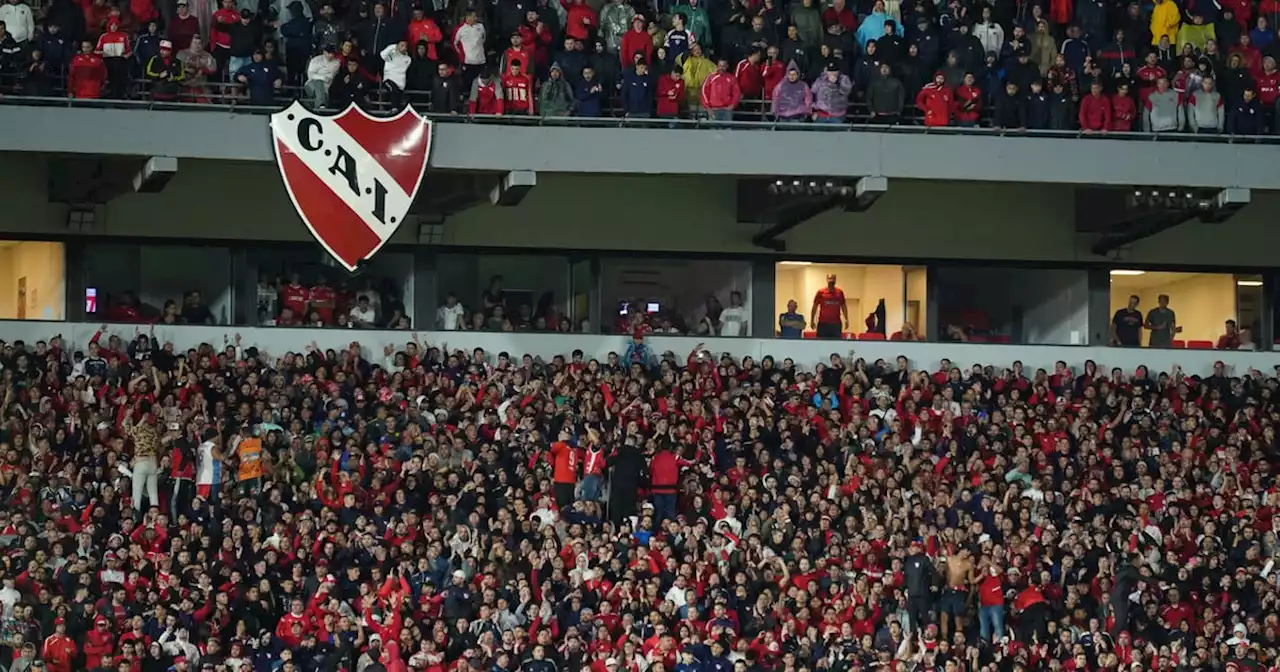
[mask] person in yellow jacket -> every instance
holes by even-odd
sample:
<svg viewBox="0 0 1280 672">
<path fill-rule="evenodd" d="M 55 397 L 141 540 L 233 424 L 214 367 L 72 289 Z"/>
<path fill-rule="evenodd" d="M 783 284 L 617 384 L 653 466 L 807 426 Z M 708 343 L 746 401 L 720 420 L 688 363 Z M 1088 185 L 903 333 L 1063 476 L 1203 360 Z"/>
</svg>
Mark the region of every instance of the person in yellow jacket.
<svg viewBox="0 0 1280 672">
<path fill-rule="evenodd" d="M 681 68 L 686 88 L 686 96 L 688 107 L 691 113 L 701 110 L 701 89 L 706 78 L 716 71 L 716 64 L 705 56 L 701 44 L 694 43 L 688 54 L 682 56 L 677 65 Z"/>
<path fill-rule="evenodd" d="M 1181 21 L 1180 9 L 1174 0 L 1157 0 L 1150 21 L 1150 28 L 1152 36 L 1152 46 L 1158 46 L 1162 36 L 1168 36 L 1170 44 L 1176 44 Z"/>
</svg>

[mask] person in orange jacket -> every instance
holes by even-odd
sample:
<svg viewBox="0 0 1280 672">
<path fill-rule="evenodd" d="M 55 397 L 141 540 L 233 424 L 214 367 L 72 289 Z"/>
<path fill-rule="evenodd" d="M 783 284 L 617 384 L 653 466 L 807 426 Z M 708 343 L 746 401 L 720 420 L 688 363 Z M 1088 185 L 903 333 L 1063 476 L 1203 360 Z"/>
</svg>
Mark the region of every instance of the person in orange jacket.
<svg viewBox="0 0 1280 672">
<path fill-rule="evenodd" d="M 72 662 L 79 653 L 77 643 L 66 634 L 66 627 L 65 620 L 61 615 L 54 620 L 55 632 L 44 640 L 41 655 L 51 672 L 71 672 Z"/>
<path fill-rule="evenodd" d="M 924 86 L 916 96 L 916 106 L 924 113 L 924 125 L 934 127 L 950 126 L 954 98 L 954 94 L 945 82 L 945 76 L 941 71 L 934 74 L 933 82 Z"/>
</svg>

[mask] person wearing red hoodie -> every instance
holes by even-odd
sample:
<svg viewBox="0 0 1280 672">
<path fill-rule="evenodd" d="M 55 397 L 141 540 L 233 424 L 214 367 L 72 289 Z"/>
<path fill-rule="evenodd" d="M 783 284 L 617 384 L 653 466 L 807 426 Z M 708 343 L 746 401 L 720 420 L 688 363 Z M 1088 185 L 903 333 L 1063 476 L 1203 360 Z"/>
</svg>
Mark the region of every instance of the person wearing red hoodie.
<svg viewBox="0 0 1280 672">
<path fill-rule="evenodd" d="M 702 87 L 701 94 L 702 107 L 714 121 L 733 121 L 733 113 L 743 96 L 736 77 L 728 71 L 729 65 L 727 60 L 719 59 L 717 63 L 717 70 L 705 79 Z"/>
<path fill-rule="evenodd" d="M 106 31 L 99 37 L 95 51 L 104 61 L 107 73 L 107 96 L 114 98 L 124 98 L 129 76 L 132 51 L 129 35 L 122 30 L 118 19 L 114 18 L 108 22 Z"/>
<path fill-rule="evenodd" d="M 78 647 L 75 641 L 66 634 L 66 627 L 65 620 L 61 615 L 54 620 L 55 632 L 45 639 L 42 649 L 41 656 L 49 667 L 50 672 L 71 672 L 73 661 L 78 654 Z"/>
<path fill-rule="evenodd" d="M 701 449 L 692 461 L 681 458 L 678 447 L 667 445 L 657 449 L 650 462 L 650 476 L 655 516 L 654 524 L 656 529 L 665 520 L 671 520 L 676 517 L 677 491 L 681 470 L 697 463 L 701 457 Z"/>
<path fill-rule="evenodd" d="M 764 89 L 764 76 L 762 64 L 763 54 L 758 48 L 752 51 L 736 65 L 734 72 L 743 100 L 762 100 Z"/>
<path fill-rule="evenodd" d="M 924 125 L 932 127 L 950 126 L 952 112 L 954 105 L 954 94 L 945 82 L 945 75 L 941 72 L 936 72 L 932 82 L 924 86 L 916 96 L 916 106 L 924 113 Z"/>
<path fill-rule="evenodd" d="M 598 26 L 598 17 L 595 10 L 583 0 L 572 0 L 571 4 L 565 1 L 561 0 L 561 4 L 566 8 L 566 15 L 564 35 L 581 41 L 586 42 Z"/>
<path fill-rule="evenodd" d="M 81 42 L 80 52 L 71 61 L 68 71 L 68 95 L 73 98 L 90 99 L 100 98 L 104 84 L 107 79 L 107 71 L 102 57 L 94 52 L 93 44 L 87 40 Z"/>
<path fill-rule="evenodd" d="M 656 108 L 657 116 L 661 118 L 675 118 L 680 116 L 680 103 L 686 99 L 686 87 L 680 69 L 674 68 L 667 73 L 660 77 L 658 83 Z"/>
<path fill-rule="evenodd" d="M 637 52 L 642 55 L 646 63 L 652 63 L 654 47 L 652 39 L 646 28 L 646 22 L 643 16 L 637 15 L 632 20 L 632 28 L 623 35 L 619 52 L 620 62 L 625 63 L 633 63 Z"/>
<path fill-rule="evenodd" d="M 434 62 L 439 61 L 439 45 L 443 39 L 443 33 L 434 20 L 425 14 L 424 10 L 420 7 L 414 7 L 412 17 L 407 30 L 407 40 L 411 46 L 424 41 L 427 45 L 427 60 Z"/>
<path fill-rule="evenodd" d="M 86 669 L 90 670 L 104 666 L 105 662 L 113 655 L 115 639 L 110 630 L 110 625 L 106 617 L 99 615 L 94 623 L 94 627 L 85 635 L 84 652 Z"/>
<path fill-rule="evenodd" d="M 1110 99 L 1102 93 L 1102 84 L 1098 82 L 1093 82 L 1090 93 L 1081 100 L 1078 116 L 1081 129 L 1087 134 L 1098 132 L 1105 132 L 1112 126 L 1112 105 Z"/>
<path fill-rule="evenodd" d="M 982 107 L 982 91 L 977 87 L 975 78 L 972 73 L 966 73 L 960 86 L 956 88 L 954 99 L 954 118 L 958 126 L 975 127 L 979 125 Z"/>
<path fill-rule="evenodd" d="M 1137 117 L 1137 105 L 1130 93 L 1129 84 L 1121 83 L 1118 87 L 1116 93 L 1109 98 L 1112 110 L 1112 115 L 1109 130 L 1120 132 L 1128 132 L 1134 130 Z"/>
</svg>

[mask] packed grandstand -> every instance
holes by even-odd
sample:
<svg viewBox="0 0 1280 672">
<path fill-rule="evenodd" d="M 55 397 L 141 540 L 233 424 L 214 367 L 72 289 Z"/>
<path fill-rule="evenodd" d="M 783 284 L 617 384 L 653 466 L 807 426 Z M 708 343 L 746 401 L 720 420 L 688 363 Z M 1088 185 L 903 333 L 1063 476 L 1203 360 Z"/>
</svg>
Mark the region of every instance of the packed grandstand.
<svg viewBox="0 0 1280 672">
<path fill-rule="evenodd" d="M 658 354 L 643 334 L 617 340 L 618 351 L 596 360 L 574 351 L 548 358 L 474 348 L 459 331 L 448 344 L 413 339 L 377 352 L 305 345 L 272 354 L 235 340 L 186 349 L 106 326 L 84 341 L 0 342 L 0 506 L 2 663 L 13 671 L 486 671 L 1122 670 L 1275 670 L 1280 645 L 1275 555 L 1276 377 L 1256 371 L 1123 371 L 1093 362 L 1032 372 L 1019 363 L 873 361 L 837 354 L 821 363 L 692 352 Z"/>
<path fill-rule="evenodd" d="M 743 121 L 903 124 L 1033 130 L 1259 135 L 1276 132 L 1280 84 L 1277 0 L 1160 0 L 1154 3 L 1077 0 L 990 3 L 881 0 L 726 0 L 527 0 L 410 2 L 237 0 L 55 0 L 33 9 L 23 0 L 7 0 L 0 11 L 0 90 L 22 96 L 275 106 L 298 97 L 317 107 L 386 109 L 411 103 L 425 113 L 561 117 L 708 118 L 718 122 Z"/>
</svg>

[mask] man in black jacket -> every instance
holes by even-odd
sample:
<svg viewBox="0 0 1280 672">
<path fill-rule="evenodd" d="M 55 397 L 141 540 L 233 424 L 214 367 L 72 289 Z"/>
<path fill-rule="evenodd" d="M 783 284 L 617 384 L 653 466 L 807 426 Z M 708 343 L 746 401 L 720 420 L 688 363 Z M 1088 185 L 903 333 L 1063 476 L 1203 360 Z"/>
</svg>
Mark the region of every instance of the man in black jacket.
<svg viewBox="0 0 1280 672">
<path fill-rule="evenodd" d="M 439 63 L 438 67 L 437 76 L 432 85 L 431 92 L 431 111 L 438 113 L 461 113 L 464 107 L 466 92 L 463 91 L 463 84 L 455 72 L 453 66 L 447 63 Z"/>
<path fill-rule="evenodd" d="M 923 546 L 919 540 L 912 540 L 910 547 L 910 553 L 905 562 L 904 569 L 907 600 L 907 610 L 911 630 L 916 633 L 932 620 L 937 594 L 937 575 L 931 559 L 923 552 Z"/>
<path fill-rule="evenodd" d="M 610 521 L 616 524 L 635 514 L 638 492 L 644 481 L 645 458 L 636 444 L 636 437 L 627 437 L 607 461 L 610 470 L 609 481 L 608 516 Z"/>
</svg>

